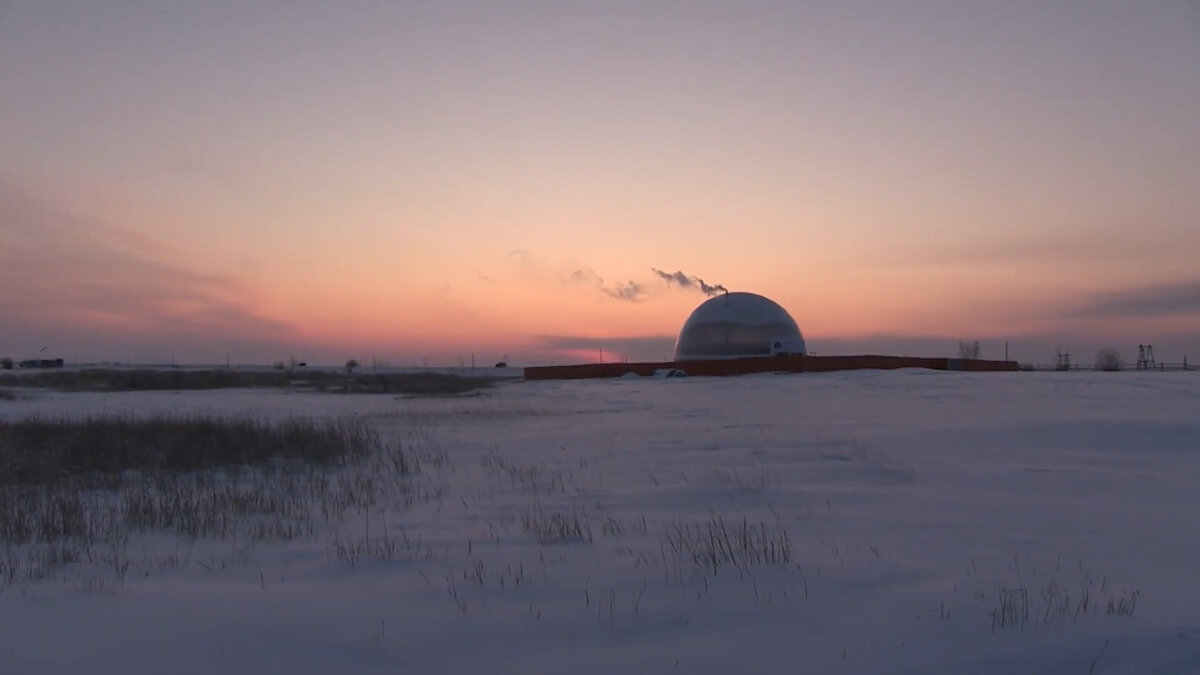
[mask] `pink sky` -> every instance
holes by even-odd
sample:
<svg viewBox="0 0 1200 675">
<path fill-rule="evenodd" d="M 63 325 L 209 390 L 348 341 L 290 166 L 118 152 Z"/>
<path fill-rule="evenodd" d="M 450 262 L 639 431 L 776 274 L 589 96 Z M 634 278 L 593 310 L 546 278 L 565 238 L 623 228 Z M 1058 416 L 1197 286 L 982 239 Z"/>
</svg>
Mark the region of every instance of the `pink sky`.
<svg viewBox="0 0 1200 675">
<path fill-rule="evenodd" d="M 1109 343 L 1128 351 L 1149 340 L 1174 361 L 1200 348 L 1200 11 L 1186 0 L 1154 4 L 1073 0 L 1053 3 L 869 2 L 839 4 L 666 2 L 193 3 L 14 3 L 0 8 L 0 300 L 0 356 L 29 357 L 41 350 L 77 360 L 270 362 L 293 354 L 319 363 L 378 357 L 399 365 L 469 359 L 526 362 L 668 357 L 675 332 L 704 295 L 666 283 L 653 270 L 682 271 L 713 284 L 768 295 L 792 312 L 815 352 L 953 353 L 960 338 L 984 340 L 985 356 L 1000 356 L 1006 340 L 1020 359 L 1047 362 L 1060 342 L 1083 356 Z"/>
</svg>

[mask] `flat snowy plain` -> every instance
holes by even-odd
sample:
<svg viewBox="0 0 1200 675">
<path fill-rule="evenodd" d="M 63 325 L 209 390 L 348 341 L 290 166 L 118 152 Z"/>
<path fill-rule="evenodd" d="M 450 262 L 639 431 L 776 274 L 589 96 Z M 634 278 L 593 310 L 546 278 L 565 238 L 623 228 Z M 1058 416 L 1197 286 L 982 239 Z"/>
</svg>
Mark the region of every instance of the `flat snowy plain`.
<svg viewBox="0 0 1200 675">
<path fill-rule="evenodd" d="M 312 535 L 286 542 L 228 539 L 190 541 L 165 534 L 139 535 L 128 543 L 131 566 L 119 584 L 103 567 L 64 570 L 48 580 L 17 582 L 0 590 L 0 673 L 698 673 L 1200 673 L 1200 377 L 1197 373 L 1037 373 L 971 374 L 911 370 L 778 376 L 503 383 L 474 395 L 436 399 L 248 390 L 112 394 L 23 392 L 22 400 L 0 401 L 0 418 L 152 414 L 362 418 L 422 457 L 422 470 L 401 488 L 411 504 L 376 507 L 320 524 Z M 351 562 L 335 551 L 353 541 L 363 554 Z"/>
</svg>

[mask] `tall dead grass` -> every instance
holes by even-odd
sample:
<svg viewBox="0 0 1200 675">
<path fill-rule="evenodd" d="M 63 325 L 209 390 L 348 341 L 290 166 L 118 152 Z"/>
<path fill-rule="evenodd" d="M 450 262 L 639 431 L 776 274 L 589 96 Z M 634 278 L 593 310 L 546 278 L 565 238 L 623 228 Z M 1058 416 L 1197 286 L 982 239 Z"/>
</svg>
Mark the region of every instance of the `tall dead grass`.
<svg viewBox="0 0 1200 675">
<path fill-rule="evenodd" d="M 272 423 L 253 420 L 208 418 L 95 419 L 28 419 L 0 424 L 0 591 L 7 584 L 50 578 L 67 565 L 112 571 L 104 583 L 121 585 L 131 564 L 154 567 L 162 561 L 132 560 L 126 549 L 131 534 L 156 532 L 188 539 L 229 539 L 235 542 L 282 541 L 314 535 L 322 524 L 339 521 L 349 513 L 364 513 L 380 505 L 410 504 L 418 498 L 407 478 L 420 469 L 413 449 L 383 439 L 362 421 L 316 421 L 299 417 Z"/>
</svg>

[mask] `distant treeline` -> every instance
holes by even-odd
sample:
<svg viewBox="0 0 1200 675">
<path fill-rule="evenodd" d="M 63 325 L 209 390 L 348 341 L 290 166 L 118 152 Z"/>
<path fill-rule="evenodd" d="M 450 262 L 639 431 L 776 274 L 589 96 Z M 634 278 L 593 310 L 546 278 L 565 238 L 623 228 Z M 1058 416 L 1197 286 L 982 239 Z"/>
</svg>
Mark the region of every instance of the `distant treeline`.
<svg viewBox="0 0 1200 675">
<path fill-rule="evenodd" d="M 19 364 L 15 364 L 21 368 L 38 368 L 42 369 L 55 368 L 61 368 L 65 365 L 63 359 L 60 358 L 56 359 L 31 359 L 19 361 Z M 5 357 L 0 359 L 0 367 L 6 370 L 14 368 L 14 362 L 11 358 Z"/>
<path fill-rule="evenodd" d="M 290 388 L 310 391 L 342 393 L 383 393 L 417 395 L 435 395 L 458 394 L 490 386 L 494 379 L 437 373 L 368 373 L 356 374 L 319 371 L 273 371 L 210 369 L 157 370 L 153 369 L 83 369 L 7 375 L 0 375 L 0 385 L 6 386 L 43 388 L 64 391 L 128 391 L 193 390 L 239 388 Z"/>
</svg>

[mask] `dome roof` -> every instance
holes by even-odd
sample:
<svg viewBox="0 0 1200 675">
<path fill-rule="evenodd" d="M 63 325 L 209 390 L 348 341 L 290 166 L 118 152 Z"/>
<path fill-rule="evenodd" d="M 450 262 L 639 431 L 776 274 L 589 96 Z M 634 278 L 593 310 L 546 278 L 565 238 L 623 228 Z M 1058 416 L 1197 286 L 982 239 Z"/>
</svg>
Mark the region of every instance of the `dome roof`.
<svg viewBox="0 0 1200 675">
<path fill-rule="evenodd" d="M 765 297 L 753 293 L 733 292 L 712 297 L 697 307 L 683 325 L 676 343 L 675 361 L 769 355 L 778 351 L 804 354 L 805 350 L 802 334 L 794 320 L 780 305 Z"/>
</svg>

